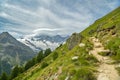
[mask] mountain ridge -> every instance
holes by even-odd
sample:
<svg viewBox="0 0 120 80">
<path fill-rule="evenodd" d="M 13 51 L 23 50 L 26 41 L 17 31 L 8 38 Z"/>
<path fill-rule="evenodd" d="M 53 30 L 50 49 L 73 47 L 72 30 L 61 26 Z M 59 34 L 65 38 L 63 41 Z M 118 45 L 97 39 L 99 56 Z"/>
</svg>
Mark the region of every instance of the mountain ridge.
<svg viewBox="0 0 120 80">
<path fill-rule="evenodd" d="M 69 37 L 67 36 L 64 37 L 60 35 L 48 36 L 50 35 L 36 35 L 38 36 L 34 36 L 29 38 L 24 38 L 18 39 L 19 41 L 25 44 L 31 48 L 35 51 L 37 51 L 37 52 L 41 50 L 44 50 L 48 48 L 52 48 L 50 49 L 53 50 L 61 44 L 65 42 L 65 40 Z"/>
</svg>

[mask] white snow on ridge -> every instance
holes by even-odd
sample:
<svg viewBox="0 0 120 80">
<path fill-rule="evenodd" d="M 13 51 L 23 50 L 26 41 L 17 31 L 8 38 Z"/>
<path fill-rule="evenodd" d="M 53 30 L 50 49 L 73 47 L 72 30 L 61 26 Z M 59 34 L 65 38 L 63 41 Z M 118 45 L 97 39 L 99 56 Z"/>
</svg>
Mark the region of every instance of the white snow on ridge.
<svg viewBox="0 0 120 80">
<path fill-rule="evenodd" d="M 21 38 L 17 39 L 19 41 L 23 43 L 28 46 L 35 51 L 46 50 L 44 49 L 51 48 L 49 49 L 53 50 L 59 46 L 61 44 L 65 43 L 65 40 L 69 37 L 65 36 L 67 37 L 63 37 L 59 35 L 51 36 L 45 35 L 41 35 L 39 36 L 35 36 L 27 37 L 25 36 Z"/>
<path fill-rule="evenodd" d="M 45 41 L 32 41 L 29 39 L 16 39 L 19 41 L 23 43 L 28 46 L 35 51 L 39 51 L 39 50 L 40 48 L 44 50 L 48 48 L 51 48 L 49 49 L 53 50 L 61 44 L 62 43 L 59 43 L 47 41 L 43 40 Z M 39 49 L 37 49 L 38 47 Z M 32 44 L 33 44 L 33 45 L 32 46 Z"/>
</svg>

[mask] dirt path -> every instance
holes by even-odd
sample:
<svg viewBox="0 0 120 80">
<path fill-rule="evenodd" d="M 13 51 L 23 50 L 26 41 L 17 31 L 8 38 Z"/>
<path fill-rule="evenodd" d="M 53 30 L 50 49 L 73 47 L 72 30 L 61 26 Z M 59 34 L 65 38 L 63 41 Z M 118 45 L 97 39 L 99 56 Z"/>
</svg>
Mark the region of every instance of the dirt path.
<svg viewBox="0 0 120 80">
<path fill-rule="evenodd" d="M 110 50 L 105 50 L 103 46 L 98 39 L 97 39 L 93 37 L 92 36 L 91 40 L 94 45 L 93 51 L 92 49 L 89 53 L 90 54 L 91 54 L 97 58 L 100 63 L 100 65 L 98 69 L 99 73 L 98 72 L 97 80 L 120 80 L 120 78 L 115 68 L 115 65 L 113 64 L 108 64 L 114 61 L 112 59 L 108 57 L 104 57 L 98 54 L 99 52 L 103 52 L 108 51 Z"/>
</svg>

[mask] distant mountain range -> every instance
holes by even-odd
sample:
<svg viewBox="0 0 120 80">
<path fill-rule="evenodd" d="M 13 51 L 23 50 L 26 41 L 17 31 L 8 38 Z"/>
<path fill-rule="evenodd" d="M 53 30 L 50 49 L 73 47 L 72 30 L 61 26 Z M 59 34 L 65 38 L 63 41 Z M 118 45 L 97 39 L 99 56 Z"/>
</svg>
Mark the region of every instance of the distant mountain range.
<svg viewBox="0 0 120 80">
<path fill-rule="evenodd" d="M 18 41 L 12 36 L 7 32 L 4 32 L 0 34 L 0 75 L 2 72 L 6 72 L 9 73 L 11 69 L 14 65 L 18 65 L 22 64 L 26 61 L 30 59 L 35 55 L 33 50 L 24 44 Z"/>
<path fill-rule="evenodd" d="M 57 47 L 64 42 L 65 42 L 68 37 L 69 36 L 63 37 L 59 35 L 52 36 L 44 35 L 37 35 L 39 36 L 35 36 L 30 38 L 24 38 L 24 37 L 17 40 L 23 43 L 31 48 L 35 51 L 46 50 L 44 49 L 51 48 L 51 50 L 53 50 Z"/>
</svg>

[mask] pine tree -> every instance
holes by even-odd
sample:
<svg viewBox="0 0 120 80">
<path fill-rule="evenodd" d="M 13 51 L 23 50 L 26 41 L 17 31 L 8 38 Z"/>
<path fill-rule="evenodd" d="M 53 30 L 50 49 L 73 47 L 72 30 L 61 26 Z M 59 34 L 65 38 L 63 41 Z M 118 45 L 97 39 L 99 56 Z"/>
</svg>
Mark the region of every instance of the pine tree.
<svg viewBox="0 0 120 80">
<path fill-rule="evenodd" d="M 53 54 L 53 60 L 56 60 L 58 58 L 58 54 L 59 53 L 55 52 Z"/>
<path fill-rule="evenodd" d="M 32 65 L 34 65 L 38 62 L 37 61 L 35 56 L 33 59 L 32 57 Z"/>
<path fill-rule="evenodd" d="M 11 73 L 11 79 L 12 79 L 18 76 L 19 72 L 20 73 L 18 65 L 16 66 L 15 66 Z"/>
<path fill-rule="evenodd" d="M 42 62 L 40 61 L 44 58 L 43 51 L 40 51 L 37 56 L 37 62 Z"/>
<path fill-rule="evenodd" d="M 8 77 L 6 73 L 4 71 L 1 76 L 0 80 L 8 80 Z"/>
<path fill-rule="evenodd" d="M 48 66 L 49 64 L 45 62 L 44 61 L 41 65 L 41 69 L 42 69 Z"/>
<path fill-rule="evenodd" d="M 52 52 L 50 48 L 49 48 L 45 50 L 44 57 L 48 56 L 51 52 Z"/>
<path fill-rule="evenodd" d="M 33 66 L 32 60 L 31 60 L 27 62 L 24 68 L 26 70 L 30 69 L 29 68 Z"/>
<path fill-rule="evenodd" d="M 19 67 L 19 73 L 23 73 L 24 71 L 24 67 L 20 66 L 22 67 Z"/>
</svg>

